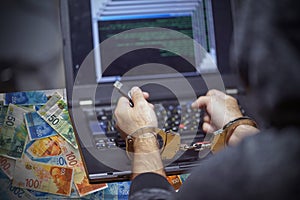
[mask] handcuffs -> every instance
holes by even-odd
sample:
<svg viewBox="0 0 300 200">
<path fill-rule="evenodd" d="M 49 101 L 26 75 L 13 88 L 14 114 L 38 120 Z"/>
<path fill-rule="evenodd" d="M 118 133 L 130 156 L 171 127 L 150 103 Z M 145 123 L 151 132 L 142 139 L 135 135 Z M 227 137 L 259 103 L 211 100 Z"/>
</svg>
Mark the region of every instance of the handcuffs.
<svg viewBox="0 0 300 200">
<path fill-rule="evenodd" d="M 126 139 L 126 149 L 127 155 L 131 160 L 131 153 L 133 153 L 134 152 L 133 145 L 136 138 L 146 133 L 151 133 L 156 137 L 158 146 L 160 151 L 161 157 L 164 160 L 168 160 L 173 158 L 179 150 L 181 141 L 180 142 L 180 137 L 179 133 L 174 132 L 170 131 L 166 131 L 166 132 L 158 128 L 154 127 L 146 127 L 139 129 L 135 132 L 132 134 L 127 136 Z"/>
<path fill-rule="evenodd" d="M 207 156 L 210 152 L 214 154 L 218 152 L 227 146 L 229 139 L 233 133 L 236 128 L 240 125 L 249 125 L 257 128 L 257 125 L 255 121 L 249 117 L 244 116 L 233 120 L 229 122 L 220 129 L 216 131 L 211 133 L 207 133 L 203 140 L 190 145 L 186 144 L 181 144 L 180 134 L 172 131 L 164 131 L 158 128 L 154 127 L 146 127 L 142 128 L 131 134 L 126 137 L 126 151 L 129 158 L 132 159 L 131 155 L 134 151 L 133 146 L 135 139 L 145 133 L 152 133 L 157 138 L 157 142 L 160 152 L 162 160 L 169 160 L 175 157 L 176 154 L 181 150 L 185 151 L 190 150 L 199 151 L 198 158 L 203 158 Z"/>
</svg>

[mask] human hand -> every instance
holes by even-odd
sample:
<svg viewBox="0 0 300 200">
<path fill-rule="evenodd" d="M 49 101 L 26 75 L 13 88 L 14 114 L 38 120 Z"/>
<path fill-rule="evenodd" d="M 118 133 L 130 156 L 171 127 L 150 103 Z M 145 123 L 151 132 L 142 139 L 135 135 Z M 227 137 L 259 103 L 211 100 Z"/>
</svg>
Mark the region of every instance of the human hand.
<svg viewBox="0 0 300 200">
<path fill-rule="evenodd" d="M 143 93 L 139 87 L 133 87 L 130 92 L 134 106 L 135 107 L 131 107 L 128 99 L 124 97 L 120 98 L 114 113 L 117 127 L 121 130 L 120 132 L 125 136 L 133 133 L 139 129 L 145 127 L 157 127 L 158 125 L 156 116 L 154 110 L 154 106 L 145 100 L 149 97 L 149 93 Z M 142 173 L 151 172 L 159 174 L 165 176 L 164 168 L 163 165 L 158 147 L 156 137 L 140 137 L 135 139 L 134 144 L 134 151 L 132 165 L 132 179 Z"/>
<path fill-rule="evenodd" d="M 153 107 L 154 106 L 146 101 L 146 98 L 150 97 L 148 93 L 143 93 L 140 88 L 136 87 L 133 87 L 130 92 L 131 94 L 132 100 L 134 104 L 134 107 L 130 107 L 128 98 L 122 97 L 121 97 L 118 102 L 114 113 L 116 121 L 118 128 L 122 130 L 121 131 L 127 135 L 134 133 L 137 130 L 143 127 L 157 127 L 158 125 L 156 116 Z"/>
<path fill-rule="evenodd" d="M 202 127 L 205 132 L 213 132 L 221 128 L 230 121 L 239 117 L 243 116 L 241 112 L 237 101 L 234 97 L 227 95 L 224 93 L 220 91 L 216 90 L 209 90 L 206 95 L 207 96 L 200 96 L 194 103 L 193 101 L 192 107 L 206 109 L 206 113 L 203 119 L 204 120 L 203 125 Z"/>
</svg>

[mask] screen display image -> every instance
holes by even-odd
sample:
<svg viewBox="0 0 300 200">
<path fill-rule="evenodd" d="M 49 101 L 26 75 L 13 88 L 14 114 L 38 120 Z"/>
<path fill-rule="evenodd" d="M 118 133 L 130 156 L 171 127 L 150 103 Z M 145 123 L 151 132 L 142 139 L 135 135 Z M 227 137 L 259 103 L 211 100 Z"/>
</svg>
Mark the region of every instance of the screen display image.
<svg viewBox="0 0 300 200">
<path fill-rule="evenodd" d="M 125 46 L 129 46 L 136 49 L 121 56 L 108 66 L 107 68 L 102 66 L 103 54 L 101 47 L 95 55 L 95 69 L 97 82 L 112 82 L 120 79 L 121 76 L 129 70 L 139 65 L 150 63 L 160 63 L 172 67 L 177 71 L 186 75 L 198 75 L 195 66 L 197 62 L 196 57 L 197 53 L 193 44 L 185 39 L 172 36 L 163 32 L 159 33 L 155 33 L 156 36 L 151 35 L 147 30 L 127 33 L 125 31 L 136 29 L 149 27 L 154 28 L 162 28 L 167 29 L 181 33 L 196 41 L 211 55 L 212 59 L 216 62 L 216 55 L 214 29 L 212 12 L 211 1 L 183 1 L 174 3 L 170 1 L 146 1 L 133 3 L 133 1 L 110 1 L 102 2 L 91 0 L 92 19 L 93 43 L 94 48 L 110 37 L 118 35 L 118 44 L 116 48 L 120 48 Z M 156 74 L 164 74 L 166 78 L 172 75 L 159 69 L 156 70 L 152 68 L 134 78 L 139 79 L 148 74 L 148 78 L 155 78 Z M 178 55 L 172 51 L 163 50 L 166 46 L 170 47 L 170 43 L 172 49 L 184 49 L 185 55 Z M 140 45 L 147 46 L 147 44 L 158 44 L 161 49 L 153 48 L 139 48 Z M 208 72 L 214 71 L 217 69 L 211 66 L 210 68 L 200 68 L 199 71 Z M 190 63 L 185 60 L 186 57 L 195 62 Z"/>
</svg>

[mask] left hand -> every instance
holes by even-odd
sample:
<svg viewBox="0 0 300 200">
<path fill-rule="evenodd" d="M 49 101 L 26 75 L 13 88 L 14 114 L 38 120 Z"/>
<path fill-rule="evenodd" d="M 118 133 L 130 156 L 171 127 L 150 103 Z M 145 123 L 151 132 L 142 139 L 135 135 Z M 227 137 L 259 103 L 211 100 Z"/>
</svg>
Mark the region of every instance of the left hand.
<svg viewBox="0 0 300 200">
<path fill-rule="evenodd" d="M 238 104 L 237 99 L 218 90 L 209 90 L 205 96 L 200 96 L 192 105 L 192 107 L 197 108 L 205 109 L 206 113 L 203 119 L 204 121 L 203 125 L 202 127 L 205 132 L 213 132 L 221 128 L 230 121 L 239 117 L 243 116 L 241 112 Z"/>
</svg>

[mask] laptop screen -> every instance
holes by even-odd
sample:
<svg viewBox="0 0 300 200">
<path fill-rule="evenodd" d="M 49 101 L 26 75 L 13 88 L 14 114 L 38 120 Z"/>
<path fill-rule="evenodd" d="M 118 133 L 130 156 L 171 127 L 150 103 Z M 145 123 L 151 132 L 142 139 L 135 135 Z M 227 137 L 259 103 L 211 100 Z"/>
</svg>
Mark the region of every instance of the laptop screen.
<svg viewBox="0 0 300 200">
<path fill-rule="evenodd" d="M 231 73 L 228 63 L 228 52 L 229 44 L 230 37 L 228 36 L 232 25 L 230 20 L 226 20 L 220 21 L 221 18 L 232 17 L 227 15 L 220 16 L 214 9 L 220 9 L 213 5 L 213 0 L 181 0 L 177 1 L 165 0 L 128 0 L 124 1 L 116 0 L 93 0 L 81 2 L 74 0 L 70 0 L 68 5 L 69 9 L 71 44 L 71 58 L 72 72 L 73 76 L 70 81 L 74 81 L 81 64 L 89 53 L 93 50 L 98 49 L 94 55 L 94 66 L 87 78 L 81 78 L 82 84 L 109 83 L 122 79 L 141 79 L 145 78 L 154 79 L 157 77 L 162 78 L 177 76 L 167 71 L 150 69 L 134 75 L 123 77 L 124 74 L 137 66 L 149 63 L 158 63 L 169 66 L 173 68 L 187 77 L 191 77 L 214 72 L 219 71 L 224 74 Z M 136 32 L 127 32 L 127 31 L 147 27 L 155 28 L 162 28 L 180 32 L 201 45 L 209 54 L 216 65 L 200 65 L 197 50 L 192 42 L 186 42 L 181 38 L 174 38 L 164 32 L 159 33 L 159 29 L 155 37 L 150 35 L 147 29 Z M 101 44 L 113 36 L 118 38 L 118 44 L 114 48 L 130 47 L 134 50 L 121 55 L 107 66 L 103 66 L 103 61 L 108 50 L 101 48 Z M 172 49 L 185 49 L 185 55 L 179 55 L 174 52 L 164 49 L 172 43 Z M 216 25 L 228 26 L 222 30 L 222 34 L 216 32 Z M 151 44 L 159 44 L 159 48 L 151 48 Z M 149 45 L 149 48 L 138 48 L 142 43 L 143 47 Z M 187 62 L 187 59 L 194 62 Z M 228 6 L 225 2 L 224 5 Z"/>
<path fill-rule="evenodd" d="M 157 37 L 152 37 L 146 30 L 130 33 L 124 33 L 124 31 L 145 27 L 153 27 L 164 28 L 180 32 L 197 41 L 215 58 L 215 44 L 213 28 L 213 21 L 211 13 L 211 5 L 204 6 L 204 2 L 194 1 L 181 2 L 174 4 L 170 1 L 149 1 L 147 5 L 137 2 L 135 3 L 123 1 L 123 4 L 116 5 L 111 2 L 104 6 L 97 1 L 91 0 L 92 14 L 92 21 L 93 39 L 94 47 L 96 47 L 101 43 L 112 36 L 119 34 L 118 43 L 118 47 L 129 46 L 137 50 L 129 52 L 116 60 L 104 71 L 101 65 L 102 58 L 95 55 L 96 77 L 98 82 L 119 80 L 126 72 L 136 66 L 147 63 L 159 63 L 171 66 L 179 72 L 189 76 L 197 74 L 196 69 L 178 55 L 172 52 L 160 49 L 139 49 L 141 42 L 143 45 L 156 43 L 161 45 L 161 47 L 165 47 L 171 42 L 174 48 L 186 48 L 186 56 L 190 57 L 193 61 L 195 58 L 193 44 L 186 42 L 181 38 L 171 36 L 163 32 L 157 33 Z M 155 74 L 152 69 L 147 78 L 156 78 L 150 75 L 160 75 L 160 77 L 168 77 L 172 74 L 165 73 L 160 70 Z M 213 71 L 217 69 L 209 68 L 200 71 Z M 130 77 L 138 79 L 142 78 L 140 74 L 140 77 Z M 158 28 L 157 32 L 161 31 Z"/>
</svg>

